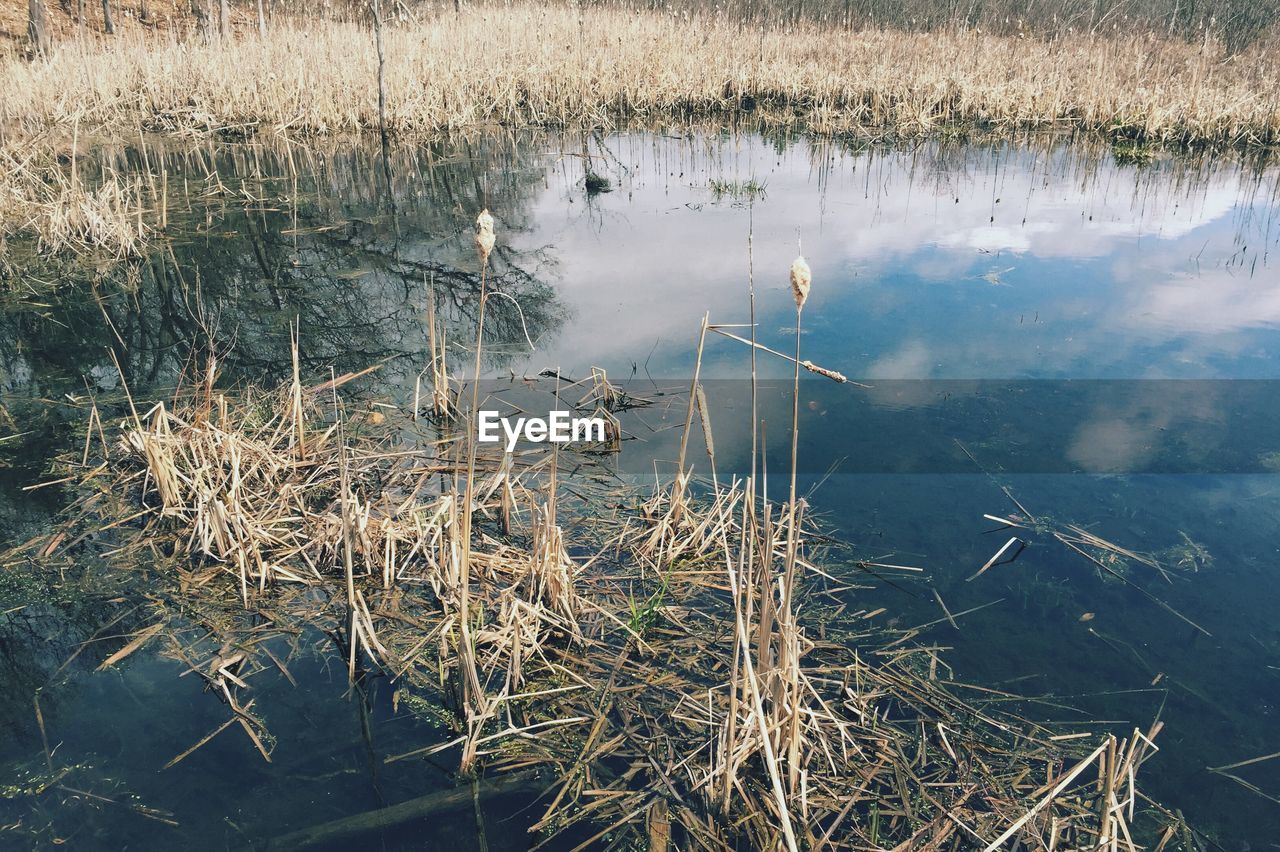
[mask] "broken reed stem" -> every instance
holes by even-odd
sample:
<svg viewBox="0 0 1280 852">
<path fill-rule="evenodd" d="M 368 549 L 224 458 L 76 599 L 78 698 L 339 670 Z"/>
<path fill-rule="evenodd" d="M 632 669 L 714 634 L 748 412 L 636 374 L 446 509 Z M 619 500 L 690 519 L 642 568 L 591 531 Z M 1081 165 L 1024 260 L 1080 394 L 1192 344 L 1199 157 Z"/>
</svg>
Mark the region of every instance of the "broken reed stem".
<svg viewBox="0 0 1280 852">
<path fill-rule="evenodd" d="M 1102 794 L 1099 799 L 1098 814 L 1097 848 L 1102 849 L 1115 837 L 1112 833 L 1111 802 L 1115 782 L 1116 758 L 1116 740 L 1114 735 L 1109 735 L 1106 742 L 1107 749 L 1099 759 L 1100 763 L 1100 770 L 1103 777 Z"/>
<path fill-rule="evenodd" d="M 1087 757 L 1082 760 L 1056 784 L 1052 790 L 1026 813 L 997 838 L 985 847 L 984 852 L 996 852 L 1004 843 L 1015 835 L 1042 810 L 1053 802 L 1067 789 L 1077 776 L 1099 759 L 1107 747 L 1108 742 L 1104 741 Z"/>
<path fill-rule="evenodd" d="M 801 361 L 787 354 L 778 351 L 754 341 L 754 318 L 752 324 L 752 336 L 751 340 L 729 332 L 720 327 L 712 326 L 708 329 L 727 338 L 746 344 L 751 347 L 753 360 L 757 349 L 779 357 L 789 362 L 796 363 L 808 371 L 825 377 L 842 384 L 849 383 L 848 378 L 838 371 L 822 367 L 808 360 Z M 870 387 L 860 383 L 854 382 L 857 387 Z"/>
<path fill-rule="evenodd" d="M 703 385 L 698 382 L 696 393 L 699 416 L 703 432 L 706 450 L 709 460 L 713 491 L 718 494 L 720 489 L 716 470 L 714 441 L 707 401 Z"/>
<path fill-rule="evenodd" d="M 696 401 L 700 378 L 700 372 L 707 331 L 709 327 L 709 313 L 705 313 L 701 321 L 698 345 L 696 353 L 694 373 L 691 383 L 688 403 L 678 459 L 677 472 L 682 475 L 685 470 L 689 435 L 691 431 L 694 408 Z"/>
<path fill-rule="evenodd" d="M 750 696 L 754 717 L 758 731 L 773 795 L 779 811 L 779 816 L 788 852 L 799 852 L 792 824 L 786 793 L 783 786 L 777 758 L 774 753 L 772 738 L 764 708 L 759 680 L 752 663 L 742 610 L 735 605 L 734 609 L 736 644 L 741 650 L 745 677 L 745 690 Z M 730 575 L 730 587 L 737 587 L 737 578 L 727 540 L 722 542 L 726 558 L 726 568 Z M 725 751 L 731 752 L 734 744 L 728 743 Z M 731 780 L 725 777 L 726 786 Z"/>
<path fill-rule="evenodd" d="M 733 569 L 732 556 L 727 554 L 727 569 L 735 623 L 729 685 L 729 707 L 726 720 L 726 729 L 721 758 L 722 763 L 720 812 L 725 818 L 730 814 L 736 765 L 737 718 L 739 707 L 739 684 L 742 656 L 748 647 L 745 643 L 744 611 L 746 607 L 743 597 L 749 587 L 740 581 L 743 569 L 750 561 L 744 558 L 747 550 L 749 512 L 748 507 L 753 486 L 749 481 L 743 504 L 742 519 L 742 545 L 739 549 L 737 570 Z M 742 698 L 746 699 L 744 683 Z M 745 619 L 749 620 L 750 616 L 745 614 Z"/>
<path fill-rule="evenodd" d="M 437 325 L 436 296 L 433 270 L 427 295 L 426 318 L 430 354 L 428 366 L 421 372 L 429 372 L 432 385 L 431 394 L 431 410 L 437 421 L 443 422 L 452 418 L 456 412 L 456 401 L 451 391 L 447 360 L 447 337 L 444 328 Z M 420 387 L 422 374 L 420 371 L 415 387 L 414 420 L 419 416 L 420 404 Z"/>
<path fill-rule="evenodd" d="M 297 455 L 300 460 L 306 458 L 305 432 L 301 393 L 299 341 L 300 331 L 297 318 L 291 328 L 291 348 L 292 370 L 291 399 L 291 412 L 297 448 Z"/>
<path fill-rule="evenodd" d="M 336 386 L 332 390 L 335 421 L 338 426 L 339 495 L 341 518 L 342 552 L 347 599 L 350 621 L 348 670 L 350 683 L 354 684 L 356 677 L 355 663 L 360 634 L 359 630 L 352 550 L 350 477 L 347 456 L 346 438 L 338 402 Z M 331 378 L 336 379 L 331 368 Z"/>
<path fill-rule="evenodd" d="M 52 753 L 50 749 L 44 720 L 40 702 L 40 689 L 37 689 L 33 695 L 33 703 L 37 724 L 41 738 L 42 746 L 47 768 L 51 774 L 54 770 L 54 766 L 52 760 Z"/>
</svg>

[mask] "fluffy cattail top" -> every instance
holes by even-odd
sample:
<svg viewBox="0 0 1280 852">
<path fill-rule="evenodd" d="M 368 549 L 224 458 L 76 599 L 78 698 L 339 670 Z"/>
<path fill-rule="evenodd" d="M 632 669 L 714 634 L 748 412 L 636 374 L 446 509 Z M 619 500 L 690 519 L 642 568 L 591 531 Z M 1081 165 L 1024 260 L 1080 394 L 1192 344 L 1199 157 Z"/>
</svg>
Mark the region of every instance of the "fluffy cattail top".
<svg viewBox="0 0 1280 852">
<path fill-rule="evenodd" d="M 486 262 L 495 244 L 494 223 L 492 216 L 486 208 L 477 217 L 475 223 L 475 243 L 481 262 Z"/>
<path fill-rule="evenodd" d="M 798 256 L 793 262 L 790 269 L 790 281 L 796 305 L 798 310 L 802 309 L 809 295 L 811 282 L 811 271 L 803 256 Z"/>
</svg>

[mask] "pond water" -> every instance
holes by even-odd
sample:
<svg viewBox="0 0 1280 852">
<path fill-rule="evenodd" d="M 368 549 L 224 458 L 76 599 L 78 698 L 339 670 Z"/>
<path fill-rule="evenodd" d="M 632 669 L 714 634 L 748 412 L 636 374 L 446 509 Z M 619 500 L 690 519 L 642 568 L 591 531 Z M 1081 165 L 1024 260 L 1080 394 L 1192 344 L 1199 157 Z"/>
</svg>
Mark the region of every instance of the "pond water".
<svg viewBox="0 0 1280 852">
<path fill-rule="evenodd" d="M 915 641 L 943 646 L 957 680 L 1030 697 L 1028 715 L 1127 733 L 1162 718 L 1161 750 L 1140 786 L 1228 849 L 1265 848 L 1280 830 L 1280 759 L 1235 771 L 1263 794 L 1206 769 L 1280 751 L 1280 585 L 1273 579 L 1280 540 L 1280 290 L 1274 264 L 1280 170 L 1233 156 L 1118 161 L 1111 151 L 1063 141 L 930 143 L 904 148 L 757 136 L 756 134 L 491 135 L 380 150 L 362 143 L 102 146 L 96 167 L 124 173 L 149 168 L 167 187 L 167 242 L 147 259 L 71 263 L 12 245 L 0 335 L 0 391 L 5 412 L 0 512 L 7 544 L 43 531 L 62 508 L 57 488 L 28 491 L 54 454 L 82 442 L 80 398 L 120 405 L 123 391 L 107 350 L 116 351 L 134 395 L 162 394 L 212 343 L 228 384 L 277 382 L 289 365 L 290 322 L 298 321 L 303 369 L 316 376 L 383 366 L 362 384 L 367 398 L 407 404 L 428 349 L 422 323 L 430 291 L 460 342 L 475 322 L 470 221 L 486 205 L 499 222 L 495 285 L 512 298 L 492 300 L 488 369 L 494 379 L 555 369 L 576 379 L 597 366 L 640 396 L 689 386 L 703 314 L 716 324 L 749 322 L 748 278 L 755 280 L 758 341 L 791 352 L 796 320 L 786 274 L 799 242 L 815 276 L 801 326 L 802 357 L 860 382 L 841 386 L 807 374 L 801 388 L 801 483 L 827 528 L 862 558 L 923 568 L 923 577 L 865 575 L 849 595 L 887 624 L 931 624 Z M 171 768 L 162 767 L 224 721 L 226 709 L 153 648 L 94 674 L 120 631 L 78 601 L 30 601 L 13 582 L 0 595 L 0 757 L 7 775 L 27 779 L 47 770 L 38 713 L 58 766 L 85 765 L 58 808 L 0 799 L 0 825 L 21 824 L 19 848 L 65 839 L 75 848 L 234 848 L 449 785 L 448 765 L 384 760 L 442 735 L 392 703 L 390 686 L 378 679 L 353 695 L 323 636 L 301 636 L 287 674 L 254 679 L 259 708 L 280 739 L 269 764 L 233 729 Z M 722 477 L 745 472 L 750 445 L 748 349 L 713 333 L 702 357 Z M 770 471 L 784 468 L 791 364 L 760 355 Z M 658 407 L 617 464 L 638 479 L 673 460 L 673 412 Z M 1116 578 L 1053 537 L 1070 524 L 1159 561 L 1162 570 L 1128 559 Z M 489 803 L 488 848 L 523 848 L 530 814 L 518 803 Z M 471 811 L 437 835 L 479 849 Z M 972 577 L 1014 533 L 1027 545 L 1016 556 Z M 1010 531 L 982 516 L 1031 513 L 1041 528 Z M 421 827 L 381 842 L 394 849 L 432 842 Z M 138 812 L 129 794 L 177 826 Z"/>
</svg>

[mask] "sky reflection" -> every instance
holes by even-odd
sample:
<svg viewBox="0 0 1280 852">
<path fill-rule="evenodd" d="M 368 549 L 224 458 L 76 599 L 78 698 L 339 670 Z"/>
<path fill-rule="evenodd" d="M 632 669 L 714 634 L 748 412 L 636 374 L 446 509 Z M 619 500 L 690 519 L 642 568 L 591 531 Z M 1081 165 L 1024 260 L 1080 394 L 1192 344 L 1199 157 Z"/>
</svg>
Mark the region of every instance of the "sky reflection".
<svg viewBox="0 0 1280 852">
<path fill-rule="evenodd" d="M 698 320 L 708 310 L 714 322 L 745 322 L 747 315 L 748 234 L 752 236 L 761 341 L 788 348 L 794 317 L 785 276 L 800 237 L 816 281 L 804 318 L 806 356 L 849 374 L 874 378 L 1272 378 L 1280 375 L 1276 344 L 1280 326 L 1280 293 L 1267 253 L 1278 237 L 1272 223 L 1276 176 L 1222 158 L 1209 165 L 1164 159 L 1143 168 L 1117 165 L 1108 152 L 997 146 L 922 146 L 912 151 L 845 151 L 797 140 L 780 152 L 759 137 L 687 138 L 621 136 L 592 149 L 594 170 L 610 175 L 616 190 L 588 198 L 582 190 L 583 157 L 553 156 L 521 244 L 555 246 L 560 262 L 559 290 L 573 317 L 555 340 L 544 340 L 533 361 L 580 371 L 592 365 L 670 375 L 686 372 Z M 745 355 L 722 341 L 707 354 L 711 376 L 740 376 Z M 711 180 L 763 182 L 766 194 L 751 201 L 714 194 Z"/>
</svg>

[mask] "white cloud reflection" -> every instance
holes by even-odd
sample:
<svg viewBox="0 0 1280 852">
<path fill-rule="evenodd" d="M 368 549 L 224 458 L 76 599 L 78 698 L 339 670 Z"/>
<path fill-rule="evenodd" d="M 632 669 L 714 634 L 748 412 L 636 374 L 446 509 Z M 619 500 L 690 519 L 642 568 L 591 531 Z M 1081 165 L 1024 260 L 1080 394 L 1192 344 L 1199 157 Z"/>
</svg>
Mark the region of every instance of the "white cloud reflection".
<svg viewBox="0 0 1280 852">
<path fill-rule="evenodd" d="M 782 346 L 793 322 L 785 275 L 801 235 L 815 279 L 806 311 L 806 353 L 852 375 L 894 377 L 1094 376 L 1212 376 L 1232 373 L 1225 361 L 1242 357 L 1248 374 L 1280 375 L 1267 353 L 1280 325 L 1280 291 L 1261 251 L 1274 239 L 1265 213 L 1276 175 L 1260 180 L 1222 158 L 1209 167 L 1164 160 L 1142 171 L 1064 148 L 1051 152 L 1001 147 L 942 153 L 928 146 L 913 152 L 845 154 L 797 142 L 780 154 L 757 137 L 712 140 L 634 136 L 611 139 L 618 190 L 587 201 L 581 192 L 579 160 L 549 166 L 548 188 L 535 204 L 531 245 L 554 244 L 564 277 L 558 286 L 574 317 L 539 360 L 579 371 L 594 363 L 625 370 L 638 361 L 656 375 L 685 373 L 698 321 L 707 310 L 718 323 L 746 321 L 747 235 L 752 234 L 761 339 Z M 711 179 L 765 181 L 768 195 L 749 206 L 716 199 L 706 186 Z M 739 375 L 745 356 L 718 343 L 708 355 L 712 373 Z"/>
</svg>

